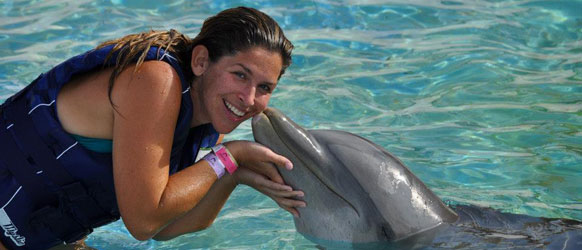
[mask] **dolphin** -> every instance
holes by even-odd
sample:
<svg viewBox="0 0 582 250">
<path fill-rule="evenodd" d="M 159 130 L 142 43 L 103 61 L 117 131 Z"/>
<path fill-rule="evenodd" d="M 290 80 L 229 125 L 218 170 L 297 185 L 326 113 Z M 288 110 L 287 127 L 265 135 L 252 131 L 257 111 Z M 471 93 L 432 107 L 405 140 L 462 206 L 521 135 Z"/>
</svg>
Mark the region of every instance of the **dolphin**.
<svg viewBox="0 0 582 250">
<path fill-rule="evenodd" d="M 310 209 L 299 210 L 301 216 L 295 219 L 296 228 L 301 233 L 313 238 L 335 241 L 362 242 L 398 241 L 438 227 L 444 224 L 453 223 L 458 219 L 458 215 L 445 204 L 397 158 L 381 147 L 364 138 L 347 132 L 332 130 L 305 130 L 276 109 L 270 108 L 253 118 L 252 125 L 253 133 L 256 141 L 287 157 L 295 164 L 294 171 L 280 171 L 286 183 L 304 191 L 305 195 L 304 199 Z"/>
<path fill-rule="evenodd" d="M 300 217 L 294 219 L 296 230 L 308 239 L 317 243 L 330 246 L 330 242 L 343 242 L 357 244 L 384 242 L 393 243 L 390 248 L 416 248 L 428 245 L 454 247 L 465 247 L 469 246 L 488 247 L 492 238 L 510 239 L 509 246 L 514 243 L 521 244 L 520 240 L 538 237 L 542 241 L 548 238 L 559 239 L 572 245 L 572 239 L 578 239 L 578 246 L 582 246 L 582 223 L 576 221 L 543 219 L 522 215 L 514 215 L 498 212 L 491 209 L 460 205 L 452 208 L 446 205 L 396 157 L 383 148 L 364 138 L 347 132 L 334 130 L 306 130 L 276 109 L 269 108 L 252 118 L 252 128 L 255 141 L 286 157 L 294 163 L 294 169 L 290 171 L 278 169 L 287 184 L 298 190 L 303 190 L 305 194 L 301 199 L 307 203 L 307 207 L 298 209 Z M 557 225 L 562 226 L 562 231 L 554 230 Z M 368 245 L 372 248 L 383 248 L 376 245 Z M 468 238 L 470 243 L 461 241 Z"/>
</svg>

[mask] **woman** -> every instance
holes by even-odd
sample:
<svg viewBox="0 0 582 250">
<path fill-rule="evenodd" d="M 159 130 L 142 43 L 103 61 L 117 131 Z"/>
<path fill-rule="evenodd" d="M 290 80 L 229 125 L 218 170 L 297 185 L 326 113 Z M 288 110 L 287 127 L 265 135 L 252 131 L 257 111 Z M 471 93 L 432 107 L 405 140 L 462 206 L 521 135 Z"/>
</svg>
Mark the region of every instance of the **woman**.
<svg viewBox="0 0 582 250">
<path fill-rule="evenodd" d="M 1 248 L 44 249 L 80 240 L 97 227 L 121 218 L 132 235 L 139 240 L 155 239 L 165 240 L 210 226 L 226 200 L 237 184 L 247 184 L 272 198 L 283 208 L 298 217 L 296 207 L 306 206 L 304 202 L 296 199 L 304 194 L 285 185 L 273 164 L 291 169 L 293 164 L 289 160 L 256 143 L 245 141 L 236 141 L 220 144 L 222 135 L 230 132 L 245 120 L 264 110 L 279 79 L 291 62 L 292 45 L 272 18 L 254 9 L 241 7 L 226 10 L 206 20 L 198 36 L 192 40 L 175 31 L 142 33 L 107 42 L 84 54 L 70 59 L 42 75 L 23 90 L 7 100 L 0 109 L 0 222 L 3 232 L 0 237 Z M 196 161 L 199 148 L 216 146 L 203 160 Z"/>
</svg>

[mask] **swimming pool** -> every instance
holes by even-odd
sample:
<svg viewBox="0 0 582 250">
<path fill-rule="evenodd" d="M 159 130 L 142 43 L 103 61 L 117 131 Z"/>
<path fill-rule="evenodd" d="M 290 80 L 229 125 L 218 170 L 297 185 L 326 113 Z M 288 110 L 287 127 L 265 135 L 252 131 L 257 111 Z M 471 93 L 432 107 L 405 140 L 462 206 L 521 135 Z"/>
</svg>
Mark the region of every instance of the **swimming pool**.
<svg viewBox="0 0 582 250">
<path fill-rule="evenodd" d="M 113 0 L 109 1 L 19 1 L 5 0 L 0 3 L 0 101 L 17 91 L 39 74 L 71 56 L 92 48 L 99 42 L 125 34 L 153 29 L 177 29 L 193 37 L 206 17 L 229 7 L 244 5 L 257 8 L 273 16 L 296 46 L 293 64 L 282 80 L 270 103 L 307 128 L 325 128 L 345 130 L 368 138 L 392 152 L 407 164 L 411 170 L 442 198 L 449 202 L 488 206 L 508 212 L 537 216 L 582 219 L 582 44 L 582 1 L 403 1 L 359 0 L 329 1 L 166 1 Z M 189 249 L 198 248 L 275 249 L 315 248 L 315 245 L 296 232 L 290 215 L 277 207 L 275 203 L 247 187 L 239 187 L 227 203 L 213 226 L 202 232 L 181 237 L 168 242 L 139 242 L 131 238 L 120 221 L 98 229 L 86 240 L 90 246 L 100 249 Z M 253 139 L 248 121 L 226 139 Z"/>
</svg>

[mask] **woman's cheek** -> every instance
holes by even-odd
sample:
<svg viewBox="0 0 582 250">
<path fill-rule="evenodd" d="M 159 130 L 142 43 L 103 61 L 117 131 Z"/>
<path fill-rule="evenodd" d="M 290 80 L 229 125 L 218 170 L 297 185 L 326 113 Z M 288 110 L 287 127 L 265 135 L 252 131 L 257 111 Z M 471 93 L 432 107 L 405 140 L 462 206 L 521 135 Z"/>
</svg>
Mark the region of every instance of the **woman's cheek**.
<svg viewBox="0 0 582 250">
<path fill-rule="evenodd" d="M 265 109 L 266 109 L 267 106 L 271 96 L 269 93 L 268 95 L 266 95 L 260 98 L 262 99 L 258 102 L 258 108 L 261 112 Z"/>
</svg>

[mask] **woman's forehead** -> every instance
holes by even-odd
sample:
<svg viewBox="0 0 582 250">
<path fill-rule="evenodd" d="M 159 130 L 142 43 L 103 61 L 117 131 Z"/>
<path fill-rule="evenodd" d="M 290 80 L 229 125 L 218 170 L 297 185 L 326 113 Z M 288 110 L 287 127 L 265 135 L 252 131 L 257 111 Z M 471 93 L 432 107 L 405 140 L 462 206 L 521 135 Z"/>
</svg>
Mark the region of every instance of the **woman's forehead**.
<svg viewBox="0 0 582 250">
<path fill-rule="evenodd" d="M 282 68 L 282 58 L 280 54 L 276 52 L 273 52 L 259 47 L 238 52 L 231 56 L 226 56 L 222 58 L 218 61 L 226 64 L 226 66 L 237 66 L 241 67 L 246 71 L 251 74 L 260 74 L 275 75 L 275 79 L 277 79 L 279 75 Z"/>
</svg>

